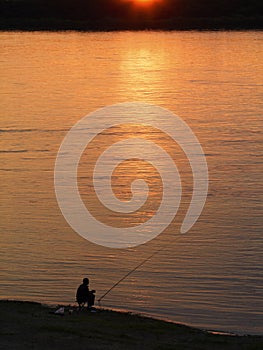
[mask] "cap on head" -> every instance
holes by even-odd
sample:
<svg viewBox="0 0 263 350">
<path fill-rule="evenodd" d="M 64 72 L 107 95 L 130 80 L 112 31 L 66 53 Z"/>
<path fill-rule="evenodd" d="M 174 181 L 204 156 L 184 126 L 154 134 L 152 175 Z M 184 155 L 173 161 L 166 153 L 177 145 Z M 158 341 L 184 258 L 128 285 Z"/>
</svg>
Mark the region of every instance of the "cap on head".
<svg viewBox="0 0 263 350">
<path fill-rule="evenodd" d="M 89 283 L 89 279 L 88 278 L 84 278 L 83 280 L 83 284 L 88 285 Z"/>
</svg>

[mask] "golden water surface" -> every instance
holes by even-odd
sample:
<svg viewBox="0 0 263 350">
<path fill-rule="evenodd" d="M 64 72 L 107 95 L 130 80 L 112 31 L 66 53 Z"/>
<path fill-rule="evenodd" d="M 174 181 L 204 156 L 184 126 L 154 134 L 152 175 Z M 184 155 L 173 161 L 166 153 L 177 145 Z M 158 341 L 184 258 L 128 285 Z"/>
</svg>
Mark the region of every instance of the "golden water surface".
<svg viewBox="0 0 263 350">
<path fill-rule="evenodd" d="M 201 327 L 244 333 L 262 333 L 262 138 L 262 70 L 262 32 L 193 32 L 39 33 L 2 33 L 0 35 L 1 117 L 0 134 L 1 217 L 0 296 L 4 298 L 15 298 L 52 303 L 74 303 L 75 289 L 83 277 L 88 275 L 99 297 L 132 268 L 160 247 L 166 247 L 124 281 L 103 300 L 103 305 L 144 312 Z M 83 239 L 67 224 L 58 207 L 53 184 L 55 159 L 60 145 L 67 132 L 81 117 L 102 107 L 126 101 L 143 101 L 169 109 L 187 122 L 198 138 L 206 154 L 209 170 L 209 193 L 204 211 L 195 226 L 185 235 L 179 234 L 179 228 L 191 197 L 192 176 L 189 165 L 180 151 L 176 160 L 182 179 L 184 193 L 182 206 L 172 225 L 155 240 L 135 248 L 117 250 L 98 246 Z M 154 214 L 157 209 L 155 199 L 160 200 L 162 184 L 153 169 L 144 163 L 128 162 L 118 169 L 114 175 L 117 185 L 115 195 L 129 198 L 130 179 L 124 175 L 148 178 L 152 196 L 151 205 L 135 215 L 133 225 Z M 83 199 L 101 221 L 106 215 L 89 190 L 90 160 L 83 155 L 79 170 L 79 185 Z M 176 147 L 161 135 L 154 135 L 136 126 L 135 130 L 125 130 L 129 133 L 143 133 L 169 151 L 176 153 Z M 109 138 L 118 139 L 118 130 L 113 129 L 109 135 L 93 147 L 94 152 L 109 142 Z M 125 225 L 126 216 L 112 215 L 111 224 Z M 117 190 L 128 187 L 127 192 Z"/>
</svg>

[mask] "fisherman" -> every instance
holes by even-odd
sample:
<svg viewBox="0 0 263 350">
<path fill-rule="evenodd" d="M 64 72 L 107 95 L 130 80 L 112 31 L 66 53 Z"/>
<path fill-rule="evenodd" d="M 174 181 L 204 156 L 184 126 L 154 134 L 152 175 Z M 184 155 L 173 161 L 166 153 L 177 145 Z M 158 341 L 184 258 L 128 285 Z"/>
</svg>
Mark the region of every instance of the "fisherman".
<svg viewBox="0 0 263 350">
<path fill-rule="evenodd" d="M 85 305 L 87 303 L 88 310 L 91 310 L 95 302 L 95 290 L 89 290 L 89 279 L 84 277 L 83 282 L 77 289 L 76 298 L 77 302 L 79 305 L 79 310 L 81 310 Z"/>
</svg>

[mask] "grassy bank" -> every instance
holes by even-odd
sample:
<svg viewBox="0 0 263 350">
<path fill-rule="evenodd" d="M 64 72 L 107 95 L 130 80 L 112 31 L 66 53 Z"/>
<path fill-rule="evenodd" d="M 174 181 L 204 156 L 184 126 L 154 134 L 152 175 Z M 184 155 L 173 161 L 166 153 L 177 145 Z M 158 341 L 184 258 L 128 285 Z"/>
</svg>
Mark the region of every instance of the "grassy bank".
<svg viewBox="0 0 263 350">
<path fill-rule="evenodd" d="M 100 310 L 96 313 L 89 313 L 85 311 L 79 313 L 75 310 L 71 315 L 67 311 L 64 316 L 55 316 L 49 307 L 37 303 L 6 301 L 0 301 L 0 349 L 14 349 L 18 350 L 31 349 L 41 350 L 45 349 L 52 350 L 61 349 L 65 350 L 84 349 L 100 350 L 105 349 L 124 349 L 177 350 L 202 350 L 233 349 L 259 350 L 263 348 L 263 337 L 249 336 L 242 337 L 210 334 L 203 331 L 184 326 L 129 314 L 104 310 Z"/>
</svg>

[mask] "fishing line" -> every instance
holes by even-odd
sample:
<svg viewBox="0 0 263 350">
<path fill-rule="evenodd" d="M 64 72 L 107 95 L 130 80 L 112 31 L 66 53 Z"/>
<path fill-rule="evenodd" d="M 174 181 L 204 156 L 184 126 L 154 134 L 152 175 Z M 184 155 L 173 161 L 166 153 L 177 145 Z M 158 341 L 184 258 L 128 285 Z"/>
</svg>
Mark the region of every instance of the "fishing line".
<svg viewBox="0 0 263 350">
<path fill-rule="evenodd" d="M 100 307 L 101 303 L 101 300 L 105 297 L 116 287 L 129 276 L 138 269 L 151 259 L 154 256 L 164 249 L 167 245 L 164 246 L 153 253 L 151 255 L 141 262 L 134 268 L 125 275 L 117 282 L 105 293 L 98 299 L 98 304 Z"/>
</svg>

